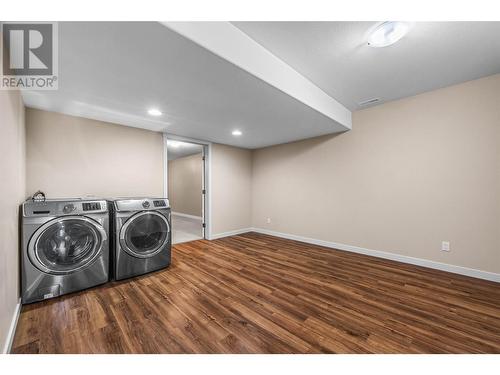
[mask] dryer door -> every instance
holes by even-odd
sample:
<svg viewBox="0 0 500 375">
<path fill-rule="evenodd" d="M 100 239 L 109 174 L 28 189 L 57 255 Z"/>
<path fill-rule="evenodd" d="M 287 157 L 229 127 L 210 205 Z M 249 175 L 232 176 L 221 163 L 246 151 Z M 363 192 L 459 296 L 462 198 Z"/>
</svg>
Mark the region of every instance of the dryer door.
<svg viewBox="0 0 500 375">
<path fill-rule="evenodd" d="M 120 233 L 120 242 L 122 249 L 132 256 L 140 258 L 149 258 L 159 253 L 169 241 L 170 235 L 170 226 L 168 221 L 164 215 L 154 211 L 144 211 L 132 216 L 122 227 Z"/>
<path fill-rule="evenodd" d="M 90 218 L 79 216 L 66 216 L 47 222 L 42 226 L 33 234 L 28 247 L 28 254 L 31 261 L 35 267 L 46 273 L 60 275 L 69 274 L 83 269 L 91 265 L 101 253 L 102 245 L 107 238 L 104 228 L 98 223 Z"/>
</svg>

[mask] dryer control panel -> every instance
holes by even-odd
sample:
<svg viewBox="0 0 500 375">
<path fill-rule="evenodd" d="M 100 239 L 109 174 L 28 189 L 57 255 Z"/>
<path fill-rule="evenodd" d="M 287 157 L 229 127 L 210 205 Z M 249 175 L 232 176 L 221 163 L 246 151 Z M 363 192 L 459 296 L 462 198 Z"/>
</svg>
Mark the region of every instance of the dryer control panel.
<svg viewBox="0 0 500 375">
<path fill-rule="evenodd" d="M 125 212 L 139 211 L 152 210 L 159 210 L 171 208 L 170 207 L 168 199 L 164 198 L 134 198 L 132 199 L 116 199 L 113 201 L 114 207 L 116 211 Z"/>
</svg>

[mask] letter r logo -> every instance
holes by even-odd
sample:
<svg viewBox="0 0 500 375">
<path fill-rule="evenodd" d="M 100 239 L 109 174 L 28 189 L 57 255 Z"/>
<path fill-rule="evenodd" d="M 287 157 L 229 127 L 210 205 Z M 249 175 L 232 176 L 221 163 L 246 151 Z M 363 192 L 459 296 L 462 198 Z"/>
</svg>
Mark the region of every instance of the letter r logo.
<svg viewBox="0 0 500 375">
<path fill-rule="evenodd" d="M 53 74 L 53 29 L 52 24 L 20 23 L 4 23 L 2 26 L 3 43 L 2 50 L 3 59 L 2 63 L 3 67 L 3 75 L 15 75 L 19 76 L 30 75 L 35 75 L 40 76 Z"/>
</svg>

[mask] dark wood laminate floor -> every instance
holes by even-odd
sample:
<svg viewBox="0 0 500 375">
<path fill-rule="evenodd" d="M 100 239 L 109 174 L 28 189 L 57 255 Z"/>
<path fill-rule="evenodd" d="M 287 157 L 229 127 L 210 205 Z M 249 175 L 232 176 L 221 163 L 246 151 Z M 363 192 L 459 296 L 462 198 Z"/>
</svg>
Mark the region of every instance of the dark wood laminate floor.
<svg viewBox="0 0 500 375">
<path fill-rule="evenodd" d="M 212 241 L 201 240 L 174 246 L 173 263 L 169 269 L 122 282 L 113 283 L 56 299 L 23 307 L 13 346 L 13 353 L 500 353 L 500 284 L 356 254 L 329 249 L 255 233 L 250 233 Z"/>
</svg>

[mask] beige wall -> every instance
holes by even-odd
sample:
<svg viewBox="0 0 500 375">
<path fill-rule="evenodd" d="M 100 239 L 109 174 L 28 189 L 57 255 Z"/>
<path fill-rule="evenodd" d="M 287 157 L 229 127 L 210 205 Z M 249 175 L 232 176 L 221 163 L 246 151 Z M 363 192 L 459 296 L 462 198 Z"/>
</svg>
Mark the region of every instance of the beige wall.
<svg viewBox="0 0 500 375">
<path fill-rule="evenodd" d="M 211 185 L 212 191 L 212 233 L 213 235 L 251 227 L 252 152 L 250 150 L 217 144 L 213 144 L 212 151 L 211 169 L 212 179 Z"/>
<path fill-rule="evenodd" d="M 27 108 L 26 115 L 27 161 L 27 192 L 30 196 L 37 190 L 43 190 L 49 198 L 76 197 L 91 195 L 105 197 L 120 196 L 163 196 L 163 141 L 160 133 L 56 113 Z M 213 144 L 211 165 L 212 169 L 212 233 L 216 234 L 251 227 L 251 194 L 252 154 L 250 150 L 216 144 Z"/>
<path fill-rule="evenodd" d="M 173 211 L 177 212 L 202 217 L 202 162 L 202 153 L 198 154 L 192 155 L 168 161 L 168 193 L 169 201 Z"/>
<path fill-rule="evenodd" d="M 161 133 L 50 112 L 27 108 L 26 115 L 27 159 L 27 191 L 30 195 L 39 190 L 44 191 L 48 198 L 95 196 L 104 197 L 163 196 L 163 141 Z"/>
<path fill-rule="evenodd" d="M 500 74 L 355 112 L 353 116 L 353 130 L 336 136 L 326 136 L 304 141 L 261 149 L 254 152 L 253 165 L 253 226 L 280 232 L 351 245 L 498 273 L 500 266 Z M 451 241 L 451 253 L 439 251 L 442 240 Z M 271 218 L 271 224 L 267 224 L 266 218 Z"/>
<path fill-rule="evenodd" d="M 102 197 L 125 196 L 163 196 L 163 141 L 160 133 L 51 112 L 32 109 L 26 109 L 27 167 L 27 192 L 30 196 L 37 190 L 43 190 L 49 198 L 78 197 L 89 195 Z M 251 227 L 251 194 L 252 154 L 250 150 L 216 144 L 213 144 L 211 165 L 212 169 L 212 233 L 216 234 Z"/>
<path fill-rule="evenodd" d="M 0 171 L 1 180 L 0 187 L 0 268 L 0 340 L 1 350 L 6 350 L 7 343 L 10 326 L 16 310 L 16 306 L 19 301 L 19 205 L 24 201 L 26 192 L 25 185 L 25 140 L 24 107 L 19 93 L 15 91 L 0 91 L 0 148 L 1 152 Z"/>
</svg>

